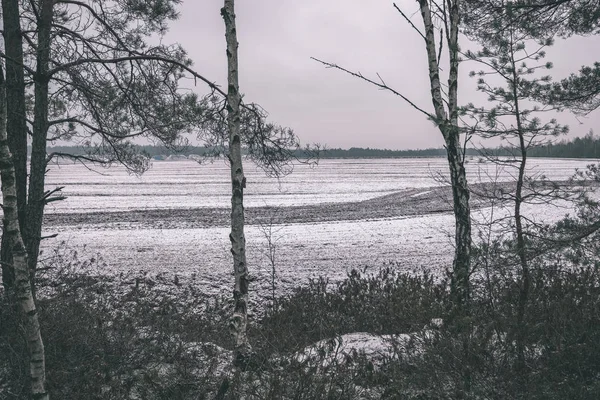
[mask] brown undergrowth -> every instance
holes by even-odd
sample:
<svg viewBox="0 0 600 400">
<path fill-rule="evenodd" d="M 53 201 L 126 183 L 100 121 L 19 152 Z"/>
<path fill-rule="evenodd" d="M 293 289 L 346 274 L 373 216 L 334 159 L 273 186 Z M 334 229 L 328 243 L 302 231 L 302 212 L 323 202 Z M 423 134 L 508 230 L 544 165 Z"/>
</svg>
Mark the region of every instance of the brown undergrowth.
<svg viewBox="0 0 600 400">
<path fill-rule="evenodd" d="M 102 276 L 100 259 L 80 260 L 74 251 L 57 252 L 40 280 L 40 319 L 46 347 L 49 391 L 54 399 L 378 399 L 450 399 L 459 398 L 600 399 L 600 265 L 560 254 L 546 256 L 536 265 L 526 322 L 527 354 L 526 389 L 515 383 L 516 350 L 513 337 L 519 276 L 507 266 L 493 268 L 498 273 L 487 275 L 475 270 L 470 312 L 461 322 L 461 330 L 446 323 L 430 324 L 431 320 L 446 320 L 449 301 L 447 282 L 426 274 L 415 277 L 388 267 L 371 274 L 352 271 L 343 282 L 329 285 L 324 278 L 313 280 L 277 301 L 277 308 L 255 313 L 250 332 L 255 354 L 247 371 L 235 373 L 228 367 L 232 347 L 227 327 L 231 303 L 228 297 L 208 297 L 193 277 L 160 276 Z M 0 311 L 0 397 L 4 399 L 26 399 L 27 375 L 19 324 L 4 299 Z M 377 359 L 363 349 L 349 347 L 352 340 L 369 333 L 368 340 L 382 347 Z M 498 243 L 497 250 L 509 244 Z"/>
</svg>

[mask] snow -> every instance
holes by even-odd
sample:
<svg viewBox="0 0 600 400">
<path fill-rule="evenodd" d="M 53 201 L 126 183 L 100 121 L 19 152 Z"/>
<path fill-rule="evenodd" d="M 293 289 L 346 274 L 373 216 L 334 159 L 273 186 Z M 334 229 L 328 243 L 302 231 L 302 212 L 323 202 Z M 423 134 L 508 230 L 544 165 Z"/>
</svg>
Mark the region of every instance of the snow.
<svg viewBox="0 0 600 400">
<path fill-rule="evenodd" d="M 434 318 L 419 331 L 402 334 L 374 334 L 366 332 L 357 332 L 341 335 L 337 337 L 325 339 L 310 345 L 291 356 L 300 363 L 313 364 L 317 363 L 320 368 L 327 368 L 334 365 L 341 365 L 354 362 L 358 355 L 364 356 L 375 368 L 379 368 L 387 361 L 394 359 L 406 359 L 407 357 L 421 354 L 423 342 L 433 339 L 442 326 L 443 322 L 440 318 Z"/>
<path fill-rule="evenodd" d="M 270 267 L 267 257 L 267 241 L 259 226 L 273 221 L 273 239 L 276 245 L 277 287 L 282 292 L 320 274 L 334 281 L 341 279 L 353 268 L 378 268 L 386 263 L 405 270 L 442 270 L 451 263 L 454 220 L 448 194 L 436 189 L 447 174 L 446 161 L 442 158 L 363 160 L 322 160 L 318 167 L 296 166 L 293 174 L 278 180 L 269 177 L 249 164 L 245 166 L 248 182 L 245 198 L 248 225 L 246 231 L 248 258 L 254 290 L 268 292 Z M 80 257 L 100 255 L 107 263 L 105 273 L 128 271 L 177 274 L 183 276 L 195 274 L 207 282 L 209 292 L 220 292 L 230 286 L 232 280 L 228 222 L 230 185 L 228 167 L 222 162 L 202 165 L 189 161 L 155 162 L 151 169 L 141 177 L 130 175 L 122 168 L 101 169 L 102 176 L 76 164 L 52 165 L 47 180 L 47 189 L 62 185 L 69 200 L 54 203 L 48 208 L 44 234 L 60 233 L 57 238 L 43 241 L 43 248 L 47 250 L 62 243 L 80 250 Z M 565 160 L 531 159 L 531 173 L 562 181 L 573 175 L 575 168 L 584 168 L 592 160 Z M 467 170 L 471 184 L 490 180 L 511 181 L 515 166 L 510 165 L 498 171 L 493 164 L 468 163 Z M 525 212 L 551 223 L 569 212 L 569 208 L 530 206 Z M 501 210 L 474 207 L 474 218 L 482 222 Z"/>
<path fill-rule="evenodd" d="M 342 335 L 335 338 L 323 340 L 308 346 L 293 356 L 295 360 L 301 363 L 319 362 L 319 366 L 325 368 L 335 365 L 345 364 L 353 359 L 359 354 L 363 355 L 377 368 L 384 364 L 385 361 L 393 357 L 399 346 L 404 348 L 411 339 L 411 335 L 407 334 L 393 335 L 378 335 L 362 332 L 358 332 Z M 322 353 L 323 348 L 329 350 L 326 354 Z"/>
</svg>

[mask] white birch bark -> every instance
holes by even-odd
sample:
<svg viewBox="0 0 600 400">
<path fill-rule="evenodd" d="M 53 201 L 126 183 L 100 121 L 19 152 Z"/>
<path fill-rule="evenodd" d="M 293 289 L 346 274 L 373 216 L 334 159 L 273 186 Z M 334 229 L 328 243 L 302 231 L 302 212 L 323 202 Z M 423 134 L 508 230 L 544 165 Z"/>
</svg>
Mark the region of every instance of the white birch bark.
<svg viewBox="0 0 600 400">
<path fill-rule="evenodd" d="M 14 298 L 20 311 L 21 322 L 27 345 L 29 356 L 30 379 L 32 398 L 39 400 L 48 400 L 49 396 L 45 388 L 45 354 L 40 329 L 36 306 L 31 289 L 27 252 L 23 241 L 19 224 L 15 170 L 11 154 L 8 146 L 6 124 L 6 89 L 3 71 L 0 70 L 0 170 L 3 205 L 5 233 L 8 237 L 7 241 L 11 250 L 15 275 L 14 290 L 11 294 Z"/>
<path fill-rule="evenodd" d="M 229 157 L 231 172 L 232 193 L 231 202 L 231 231 L 230 238 L 235 280 L 234 287 L 234 312 L 230 323 L 230 327 L 235 343 L 235 353 L 234 364 L 241 366 L 245 365 L 250 357 L 251 349 L 247 335 L 247 328 L 248 318 L 247 314 L 248 298 L 248 272 L 247 268 L 244 229 L 243 189 L 246 181 L 243 170 L 241 148 L 240 115 L 241 96 L 239 92 L 238 73 L 238 47 L 235 18 L 234 0 L 225 0 L 221 13 L 225 23 L 226 33 L 228 70 L 227 111 L 227 122 L 229 133 Z"/>
<path fill-rule="evenodd" d="M 418 0 L 425 29 L 425 38 L 428 60 L 428 66 L 432 100 L 435 112 L 436 122 L 444 138 L 448 161 L 452 186 L 455 221 L 455 254 L 453 262 L 452 287 L 452 296 L 456 306 L 461 307 L 469 300 L 469 277 L 471 260 L 471 225 L 469 200 L 470 196 L 465 171 L 460 139 L 460 129 L 458 125 L 458 110 L 457 89 L 459 60 L 458 55 L 458 30 L 459 18 L 458 1 L 446 0 L 447 23 L 446 28 L 449 56 L 448 101 L 448 113 L 444 106 L 440 77 L 439 61 L 437 56 L 433 22 L 429 0 Z"/>
</svg>

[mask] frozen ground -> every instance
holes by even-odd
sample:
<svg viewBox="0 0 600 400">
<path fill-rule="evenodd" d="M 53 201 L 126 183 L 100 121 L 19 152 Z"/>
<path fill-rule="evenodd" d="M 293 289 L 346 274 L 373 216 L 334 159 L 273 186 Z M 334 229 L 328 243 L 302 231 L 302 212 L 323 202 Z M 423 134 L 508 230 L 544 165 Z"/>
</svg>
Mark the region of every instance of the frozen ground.
<svg viewBox="0 0 600 400">
<path fill-rule="evenodd" d="M 447 168 L 443 158 L 427 159 L 359 160 L 323 160 L 318 167 L 297 166 L 293 174 L 278 182 L 247 165 L 248 185 L 246 193 L 248 261 L 257 285 L 266 291 L 270 266 L 266 257 L 267 243 L 262 228 L 271 227 L 272 239 L 276 246 L 276 260 L 279 285 L 282 290 L 303 283 L 310 277 L 325 276 L 333 280 L 340 279 L 352 268 L 377 268 L 386 263 L 394 263 L 399 268 L 419 270 L 426 269 L 439 270 L 451 264 L 453 219 L 448 190 L 439 187 Z M 219 291 L 229 286 L 231 264 L 228 239 L 229 187 L 227 166 L 221 163 L 200 166 L 192 161 L 158 162 L 142 177 L 131 176 L 121 169 L 100 170 L 104 175 L 96 174 L 79 165 L 53 166 L 48 177 L 48 189 L 65 185 L 63 192 L 69 198 L 47 209 L 46 234 L 59 233 L 57 238 L 44 241 L 45 252 L 63 242 L 87 256 L 101 255 L 108 265 L 107 273 L 129 271 L 186 275 L 195 274 L 207 282 L 207 291 Z M 531 174 L 544 174 L 554 180 L 565 180 L 591 160 L 535 160 Z M 473 161 L 467 165 L 470 182 L 511 181 L 513 166 L 497 172 L 494 166 Z M 569 209 L 533 207 L 531 213 L 550 221 L 567 213 Z M 474 200 L 476 219 L 490 214 L 478 198 Z"/>
</svg>

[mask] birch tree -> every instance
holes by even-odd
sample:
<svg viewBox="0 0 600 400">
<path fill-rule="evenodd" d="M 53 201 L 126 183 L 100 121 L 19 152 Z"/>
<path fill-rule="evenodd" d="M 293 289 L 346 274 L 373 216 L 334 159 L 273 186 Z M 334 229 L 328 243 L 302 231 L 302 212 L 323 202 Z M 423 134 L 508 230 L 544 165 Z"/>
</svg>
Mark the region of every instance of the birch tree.
<svg viewBox="0 0 600 400">
<path fill-rule="evenodd" d="M 247 335 L 248 313 L 248 289 L 249 283 L 246 256 L 246 245 L 244 233 L 244 220 L 243 191 L 246 185 L 246 179 L 243 171 L 241 147 L 240 117 L 241 96 L 239 91 L 238 72 L 238 46 L 235 16 L 234 0 L 225 0 L 221 13 L 226 29 L 225 34 L 227 46 L 228 81 L 227 100 L 227 123 L 229 135 L 228 145 L 229 149 L 228 159 L 230 164 L 232 189 L 231 206 L 231 232 L 230 236 L 234 275 L 234 310 L 230 325 L 235 344 L 234 364 L 241 366 L 245 365 L 250 357 L 251 349 Z"/>
<path fill-rule="evenodd" d="M 308 163 L 317 163 L 319 155 L 319 145 L 307 146 L 301 151 L 305 158 L 301 161 L 295 155 L 300 148 L 300 143 L 292 129 L 275 124 L 266 122 L 267 114 L 261 107 L 254 103 L 244 103 L 239 89 L 238 48 L 235 7 L 235 0 L 225 0 L 220 12 L 225 24 L 226 50 L 228 69 L 228 80 L 225 107 L 218 107 L 219 111 L 201 122 L 201 128 L 211 134 L 206 137 L 216 141 L 209 142 L 218 152 L 225 154 L 229 161 L 232 187 L 231 208 L 231 229 L 230 238 L 233 260 L 234 282 L 234 311 L 229 325 L 235 344 L 234 365 L 245 368 L 253 352 L 247 336 L 248 314 L 249 277 L 244 230 L 244 217 L 243 194 L 246 184 L 242 160 L 247 157 L 270 176 L 278 177 L 292 172 L 293 162 Z"/>
<path fill-rule="evenodd" d="M 46 378 L 44 345 L 41 335 L 36 304 L 31 290 L 30 277 L 27 260 L 28 256 L 21 234 L 18 210 L 16 177 L 13 159 L 8 146 L 7 131 L 7 94 L 4 73 L 0 66 L 0 173 L 2 183 L 1 190 L 2 190 L 4 221 L 6 244 L 10 247 L 14 271 L 14 289 L 10 291 L 10 295 L 14 300 L 20 311 L 19 317 L 21 322 L 24 338 L 27 345 L 29 361 L 29 371 L 31 394 L 34 399 L 48 400 L 49 396 L 46 390 Z"/>
<path fill-rule="evenodd" d="M 7 97 L 11 100 L 6 104 L 7 112 L 7 120 L 6 125 L 8 145 L 12 155 L 15 168 L 15 174 L 16 182 L 26 182 L 27 176 L 27 131 L 25 101 L 25 82 L 23 66 L 23 48 L 19 4 L 19 0 L 2 0 L 2 15 L 4 43 L 6 56 L 6 87 Z M 12 259 L 7 242 L 6 243 L 0 246 L 0 259 L 2 266 L 3 285 L 8 288 L 14 284 L 14 272 L 12 268 Z M 24 229 L 26 202 L 26 185 L 16 185 L 19 220 L 21 233 Z M 5 234 L 1 240 L 6 241 Z"/>
<path fill-rule="evenodd" d="M 451 279 L 451 288 L 455 310 L 460 313 L 464 310 L 469 298 L 469 276 L 471 268 L 471 230 L 470 197 L 464 165 L 463 143 L 458 119 L 459 115 L 458 97 L 459 38 L 458 34 L 460 19 L 459 10 L 460 0 L 433 1 L 429 0 L 417 0 L 424 30 L 417 27 L 403 10 L 394 4 L 395 8 L 409 25 L 416 31 L 423 43 L 427 61 L 433 111 L 427 111 L 406 97 L 401 92 L 389 87 L 378 74 L 378 80 L 369 78 L 359 73 L 348 70 L 334 63 L 314 59 L 328 67 L 335 68 L 365 81 L 379 88 L 390 92 L 398 96 L 427 118 L 436 124 L 444 140 L 452 188 L 453 206 L 455 221 L 455 248 Z M 442 89 L 444 85 L 441 78 L 443 69 L 448 70 L 447 83 L 447 92 Z M 447 68 L 441 68 L 443 50 L 446 49 L 448 62 Z M 442 26 L 436 39 L 436 31 L 434 20 L 439 20 Z"/>
</svg>

